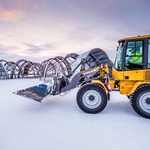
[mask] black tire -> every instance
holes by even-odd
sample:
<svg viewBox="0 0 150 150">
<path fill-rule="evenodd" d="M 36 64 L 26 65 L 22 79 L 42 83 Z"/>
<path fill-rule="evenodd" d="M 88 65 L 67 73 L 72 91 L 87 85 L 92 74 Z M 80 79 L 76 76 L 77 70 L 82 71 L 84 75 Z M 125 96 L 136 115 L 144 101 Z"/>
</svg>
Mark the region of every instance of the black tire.
<svg viewBox="0 0 150 150">
<path fill-rule="evenodd" d="M 95 114 L 100 112 L 106 107 L 107 103 L 107 95 L 104 89 L 104 88 L 97 84 L 95 84 L 89 83 L 91 84 L 86 84 L 82 86 L 79 90 L 77 94 L 77 103 L 80 109 L 85 112 L 91 114 Z"/>
<path fill-rule="evenodd" d="M 150 86 L 148 85 L 143 85 L 137 89 L 133 95 L 130 100 L 132 108 L 134 109 L 136 113 L 145 118 L 146 118 L 150 119 Z"/>
</svg>

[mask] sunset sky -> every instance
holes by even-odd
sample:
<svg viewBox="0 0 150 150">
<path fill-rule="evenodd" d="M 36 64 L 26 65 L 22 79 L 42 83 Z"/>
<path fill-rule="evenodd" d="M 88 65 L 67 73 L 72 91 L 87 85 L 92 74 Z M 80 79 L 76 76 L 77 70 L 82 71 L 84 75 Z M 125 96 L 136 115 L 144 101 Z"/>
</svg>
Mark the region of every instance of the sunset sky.
<svg viewBox="0 0 150 150">
<path fill-rule="evenodd" d="M 150 0 L 78 0 L 0 0 L 0 59 L 4 59 L 8 61 L 16 61 L 23 58 L 32 61 L 37 62 L 41 62 L 49 58 L 54 57 L 59 55 L 64 56 L 70 53 L 76 53 L 80 54 L 97 47 L 101 48 L 106 51 L 109 57 L 113 60 L 116 53 L 117 40 L 124 37 L 140 35 L 146 34 L 150 34 Z"/>
</svg>

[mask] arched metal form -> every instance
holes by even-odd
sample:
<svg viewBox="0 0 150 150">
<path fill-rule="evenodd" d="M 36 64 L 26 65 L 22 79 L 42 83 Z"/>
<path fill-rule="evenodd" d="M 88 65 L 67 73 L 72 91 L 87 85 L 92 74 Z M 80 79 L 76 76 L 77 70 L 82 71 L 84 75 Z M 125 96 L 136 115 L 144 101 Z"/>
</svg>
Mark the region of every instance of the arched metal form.
<svg viewBox="0 0 150 150">
<path fill-rule="evenodd" d="M 13 67 L 12 70 L 10 78 L 12 79 L 15 78 L 20 78 L 21 68 L 23 63 L 24 64 L 26 61 L 27 63 L 27 60 L 21 59 L 22 60 L 18 60 Z"/>
<path fill-rule="evenodd" d="M 4 65 L 6 69 L 8 77 L 9 78 L 10 78 L 12 70 L 13 66 L 14 68 L 15 62 L 9 61 L 8 63 L 7 61 Z"/>
<path fill-rule="evenodd" d="M 66 66 L 67 70 L 67 74 L 70 74 L 72 71 L 72 65 L 75 61 L 79 55 L 75 53 L 71 53 L 67 55 L 66 56 L 63 61 L 63 62 Z"/>
<path fill-rule="evenodd" d="M 2 78 L 2 74 L 3 74 L 3 78 L 7 78 L 11 79 L 15 78 L 38 77 L 43 77 L 45 78 L 54 75 L 59 74 L 61 73 L 66 75 L 70 73 L 71 73 L 72 69 L 72 65 L 79 55 L 75 53 L 72 53 L 65 56 L 66 57 L 59 56 L 53 57 L 55 58 L 50 58 L 42 62 L 41 64 L 32 62 L 27 60 L 23 59 L 18 60 L 16 63 L 11 61 L 1 60 L 0 59 L 1 69 L 1 74 L 0 78 Z"/>
<path fill-rule="evenodd" d="M 88 68 L 93 68 L 102 64 L 107 64 L 109 69 L 110 77 L 112 76 L 112 65 L 113 65 L 111 60 L 110 60 L 108 56 L 104 51 L 105 50 L 103 50 L 99 48 L 94 48 L 96 49 L 92 49 L 89 53 L 86 58 L 86 64 L 90 67 Z"/>
<path fill-rule="evenodd" d="M 13 67 L 11 73 L 10 77 L 11 79 L 16 78 L 31 77 L 40 77 L 41 73 L 41 65 L 38 63 L 34 63 L 30 61 L 24 60 L 26 59 L 20 59 L 22 60 L 18 60 Z"/>
<path fill-rule="evenodd" d="M 47 79 L 48 81 L 49 79 L 50 78 L 57 73 L 58 68 L 63 58 L 64 57 L 58 56 L 57 57 L 48 59 L 46 65 L 44 69 L 44 79 L 45 83 Z"/>
<path fill-rule="evenodd" d="M 10 77 L 10 76 L 12 69 L 15 64 L 14 62 L 10 61 L 7 62 L 6 60 L 0 60 L 1 67 L 0 68 L 1 68 L 0 71 L 1 69 L 0 73 L 1 71 L 0 76 L 1 80 L 2 78 L 5 79 L 7 78 L 8 80 Z M 2 68 L 3 68 L 3 69 L 2 70 Z"/>
<path fill-rule="evenodd" d="M 53 58 L 50 58 L 42 62 L 41 64 L 32 62 L 27 60 L 23 59 L 18 60 L 16 63 L 11 61 L 1 60 L 0 59 L 1 69 L 1 77 L 2 79 L 2 74 L 4 75 L 3 78 L 7 78 L 11 79 L 15 78 L 38 77 L 42 77 L 46 78 L 50 76 L 50 77 L 54 75 L 57 76 L 66 76 L 72 73 L 73 67 L 74 62 L 75 62 L 79 55 L 75 53 L 70 53 L 64 57 L 60 56 L 57 56 Z"/>
<path fill-rule="evenodd" d="M 48 59 L 48 64 L 47 62 L 44 70 L 44 80 L 45 82 L 49 81 L 49 78 L 52 78 L 54 76 L 62 76 L 62 74 L 65 75 L 69 74 L 70 72 L 71 74 L 72 68 L 71 66 L 72 64 L 76 59 L 78 56 L 78 54 L 72 53 L 67 55 L 64 58 L 60 56 L 56 56 L 58 57 Z"/>
<path fill-rule="evenodd" d="M 1 62 L 0 65 L 0 79 L 7 79 L 8 77 L 8 75 L 6 69 L 5 69 L 3 64 Z"/>
<path fill-rule="evenodd" d="M 50 73 L 51 71 L 56 73 L 56 68 L 61 62 L 63 58 L 62 56 L 58 56 L 54 58 L 50 58 L 46 60 L 41 63 L 42 71 L 42 76 L 43 78 L 46 74 L 44 73 L 47 72 L 47 76 L 52 73 Z M 51 69 L 52 68 L 54 69 Z"/>
<path fill-rule="evenodd" d="M 38 63 L 34 63 L 30 61 L 24 61 L 26 62 L 22 63 L 21 68 L 19 71 L 18 76 L 20 77 L 24 77 L 28 78 L 26 77 L 31 78 L 31 77 L 34 78 L 32 77 L 36 78 L 40 77 L 41 73 L 41 65 Z"/>
<path fill-rule="evenodd" d="M 85 69 L 86 70 L 92 68 L 93 68 L 102 64 L 107 64 L 109 68 L 110 75 L 111 77 L 112 71 L 112 66 L 113 64 L 111 60 L 110 61 L 107 55 L 103 50 L 99 48 L 95 48 L 83 54 L 79 55 L 75 53 L 71 53 L 65 56 L 66 57 L 59 56 L 52 58 L 50 58 L 42 62 L 41 64 L 32 62 L 24 59 L 19 60 L 15 63 L 11 61 L 7 62 L 6 60 L 0 60 L 0 78 L 11 78 L 9 79 L 18 78 L 29 78 L 43 77 L 45 81 L 50 81 L 52 77 L 53 78 L 60 78 L 62 77 L 67 78 L 70 80 L 76 73 L 81 71 Z"/>
<path fill-rule="evenodd" d="M 37 78 L 41 76 L 41 65 L 38 63 L 36 63 L 29 61 L 27 63 L 26 62 L 22 68 L 23 69 L 22 73 L 23 72 L 22 76 L 25 77 L 32 77 Z"/>
<path fill-rule="evenodd" d="M 42 65 L 43 67 L 47 65 L 50 59 L 53 59 L 51 58 L 50 58 L 46 60 L 41 63 L 41 67 Z"/>
<path fill-rule="evenodd" d="M 45 69 L 48 63 L 52 58 L 50 58 L 46 60 L 41 63 L 41 75 L 40 79 L 44 77 L 44 75 Z"/>
<path fill-rule="evenodd" d="M 0 63 L 3 64 L 7 63 L 7 61 L 5 60 L 0 60 Z"/>
</svg>

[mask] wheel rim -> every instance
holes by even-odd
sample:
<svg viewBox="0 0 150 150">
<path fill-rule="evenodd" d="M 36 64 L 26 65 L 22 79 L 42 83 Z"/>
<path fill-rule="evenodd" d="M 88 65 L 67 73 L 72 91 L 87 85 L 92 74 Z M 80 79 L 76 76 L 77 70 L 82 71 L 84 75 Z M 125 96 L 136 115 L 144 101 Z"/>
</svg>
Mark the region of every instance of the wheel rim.
<svg viewBox="0 0 150 150">
<path fill-rule="evenodd" d="M 102 99 L 100 94 L 96 91 L 92 90 L 90 90 L 86 92 L 83 96 L 83 103 L 87 108 L 94 109 L 98 107 L 101 103 Z"/>
<path fill-rule="evenodd" d="M 139 102 L 140 107 L 145 111 L 145 112 L 150 113 L 150 92 L 148 92 L 144 94 L 140 97 Z"/>
</svg>

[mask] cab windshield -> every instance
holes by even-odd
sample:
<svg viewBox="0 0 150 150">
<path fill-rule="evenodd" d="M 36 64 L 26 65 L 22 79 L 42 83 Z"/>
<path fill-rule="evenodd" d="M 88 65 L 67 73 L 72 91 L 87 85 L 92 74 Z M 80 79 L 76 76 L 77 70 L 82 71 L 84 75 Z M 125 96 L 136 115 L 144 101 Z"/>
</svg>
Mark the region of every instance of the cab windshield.
<svg viewBox="0 0 150 150">
<path fill-rule="evenodd" d="M 123 46 L 123 42 L 120 42 L 119 45 L 118 50 L 115 61 L 114 66 L 115 69 L 118 70 L 122 70 L 122 58 Z"/>
</svg>

